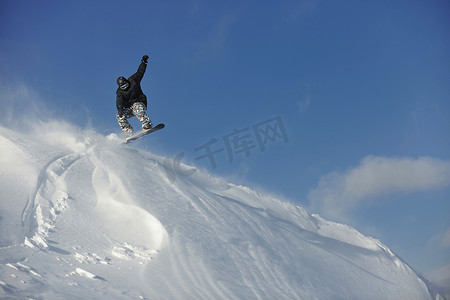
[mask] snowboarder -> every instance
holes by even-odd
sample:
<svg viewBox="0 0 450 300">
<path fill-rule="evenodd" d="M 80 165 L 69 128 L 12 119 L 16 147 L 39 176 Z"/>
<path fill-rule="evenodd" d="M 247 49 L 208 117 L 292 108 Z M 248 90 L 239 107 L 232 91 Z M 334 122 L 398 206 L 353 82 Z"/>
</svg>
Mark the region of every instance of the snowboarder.
<svg viewBox="0 0 450 300">
<path fill-rule="evenodd" d="M 149 117 L 146 113 L 147 105 L 147 98 L 141 88 L 140 83 L 144 75 L 147 65 L 149 57 L 148 55 L 144 55 L 136 73 L 131 76 L 127 79 L 121 75 L 117 80 L 118 88 L 116 92 L 116 104 L 118 112 L 116 117 L 121 128 L 126 136 L 131 136 L 135 130 L 133 128 L 129 123 L 127 119 L 136 116 L 142 124 L 142 130 L 147 130 L 152 128 L 152 123 Z"/>
</svg>

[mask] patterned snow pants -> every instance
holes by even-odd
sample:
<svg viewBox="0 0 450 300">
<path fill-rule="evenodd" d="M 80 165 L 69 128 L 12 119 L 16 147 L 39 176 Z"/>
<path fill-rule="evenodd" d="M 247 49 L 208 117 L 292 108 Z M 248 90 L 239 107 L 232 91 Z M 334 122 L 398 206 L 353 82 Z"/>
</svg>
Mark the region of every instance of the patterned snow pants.
<svg viewBox="0 0 450 300">
<path fill-rule="evenodd" d="M 138 103 L 134 103 L 132 107 L 125 110 L 124 114 L 117 114 L 116 117 L 119 124 L 119 125 L 124 133 L 128 135 L 133 134 L 134 130 L 127 120 L 129 118 L 136 116 L 142 124 L 142 127 L 146 126 L 150 123 L 151 125 L 151 122 L 149 116 L 145 113 L 146 108 L 144 104 L 140 102 L 136 102 Z"/>
</svg>

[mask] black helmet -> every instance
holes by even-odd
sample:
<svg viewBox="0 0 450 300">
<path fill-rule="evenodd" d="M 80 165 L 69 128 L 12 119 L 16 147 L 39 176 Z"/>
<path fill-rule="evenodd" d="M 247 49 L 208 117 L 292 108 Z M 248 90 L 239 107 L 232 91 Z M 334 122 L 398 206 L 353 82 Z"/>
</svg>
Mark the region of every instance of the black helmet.
<svg viewBox="0 0 450 300">
<path fill-rule="evenodd" d="M 125 78 L 122 76 L 121 76 L 117 79 L 117 83 L 122 90 L 126 90 L 127 89 L 129 85 L 129 81 Z"/>
</svg>

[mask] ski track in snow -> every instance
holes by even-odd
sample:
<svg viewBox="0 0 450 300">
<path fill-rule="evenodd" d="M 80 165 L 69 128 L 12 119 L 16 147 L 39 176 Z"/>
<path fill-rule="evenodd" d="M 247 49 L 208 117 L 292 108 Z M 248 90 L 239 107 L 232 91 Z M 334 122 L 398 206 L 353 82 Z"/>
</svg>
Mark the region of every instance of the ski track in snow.
<svg viewBox="0 0 450 300">
<path fill-rule="evenodd" d="M 26 202 L 18 198 L 18 203 L 23 203 L 22 215 L 15 216 L 21 220 L 22 232 L 10 241 L 22 239 L 23 243 L 2 242 L 0 249 L 0 298 L 15 299 L 71 299 L 76 298 L 103 299 L 431 299 L 424 283 L 413 270 L 379 241 L 364 236 L 351 227 L 327 221 L 316 215 L 309 215 L 303 208 L 256 192 L 248 188 L 227 183 L 201 172 L 173 181 L 165 175 L 164 158 L 120 144 L 120 140 L 113 136 L 103 137 L 93 133 L 80 133 L 67 129 L 32 138 L 0 127 L 1 138 L 5 140 L 6 154 L 13 161 L 25 159 L 35 184 L 24 189 L 22 197 L 30 190 Z M 8 188 L 9 181 L 1 186 L 11 196 L 18 188 Z M 4 170 L 1 178 L 16 178 Z M 6 171 L 9 162 L 6 158 L 3 162 Z"/>
<path fill-rule="evenodd" d="M 95 208 L 96 215 L 107 239 L 111 239 L 111 255 L 124 259 L 133 258 L 151 259 L 151 255 L 157 252 L 153 249 L 145 249 L 145 247 L 135 247 L 127 243 L 112 243 L 113 236 L 117 233 L 117 228 L 110 230 L 110 226 L 117 227 L 117 223 L 123 222 L 122 226 L 127 226 L 127 234 L 129 230 L 141 231 L 145 230 L 145 224 L 154 222 L 153 217 L 138 207 L 115 200 L 112 194 L 116 193 L 118 189 L 124 189 L 123 185 L 115 174 L 104 168 L 95 156 L 95 152 L 88 148 L 88 153 L 72 154 L 54 158 L 40 173 L 34 197 L 30 198 L 22 218 L 23 226 L 29 228 L 28 232 L 35 232 L 25 237 L 25 244 L 30 247 L 37 247 L 41 249 L 49 249 L 55 251 L 56 247 L 49 245 L 49 235 L 57 230 L 58 216 L 69 206 L 68 201 L 76 199 L 70 199 L 65 179 L 66 175 L 76 163 L 85 158 L 93 165 L 94 169 L 92 173 L 92 186 L 97 196 L 97 202 Z M 156 247 L 160 247 L 160 240 L 165 233 L 158 227 L 156 232 L 149 232 L 150 237 L 156 235 L 154 243 Z M 126 240 L 126 236 L 119 236 L 117 241 Z M 120 194 L 122 202 L 124 196 Z M 138 240 L 134 241 L 138 243 L 142 241 Z"/>
</svg>

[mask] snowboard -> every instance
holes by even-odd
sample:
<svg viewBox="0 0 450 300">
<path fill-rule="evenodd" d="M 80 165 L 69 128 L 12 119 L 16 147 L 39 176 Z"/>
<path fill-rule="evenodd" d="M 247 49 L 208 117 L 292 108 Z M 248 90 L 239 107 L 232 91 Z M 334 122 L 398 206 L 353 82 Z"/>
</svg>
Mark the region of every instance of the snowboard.
<svg viewBox="0 0 450 300">
<path fill-rule="evenodd" d="M 162 123 L 161 123 L 151 128 L 151 129 L 139 132 L 123 140 L 122 144 L 127 144 L 134 140 L 138 139 L 146 135 L 164 128 L 166 126 Z"/>
</svg>

